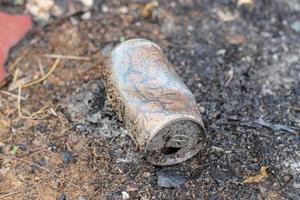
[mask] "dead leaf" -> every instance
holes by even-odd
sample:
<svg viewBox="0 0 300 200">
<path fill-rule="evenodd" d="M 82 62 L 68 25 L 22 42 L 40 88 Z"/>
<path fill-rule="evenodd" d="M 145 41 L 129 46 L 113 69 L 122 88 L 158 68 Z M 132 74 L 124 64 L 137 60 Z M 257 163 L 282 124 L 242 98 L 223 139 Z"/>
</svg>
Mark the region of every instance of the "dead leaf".
<svg viewBox="0 0 300 200">
<path fill-rule="evenodd" d="M 10 124 L 9 121 L 4 120 L 0 120 L 0 129 L 4 128 L 9 127 Z"/>
<path fill-rule="evenodd" d="M 246 178 L 244 180 L 243 183 L 260 183 L 264 181 L 268 176 L 268 167 L 266 166 L 262 166 L 259 173 L 253 176 L 244 177 Z"/>
<path fill-rule="evenodd" d="M 142 15 L 144 18 L 148 18 L 151 17 L 152 13 L 152 10 L 157 7 L 159 6 L 159 5 L 158 1 L 152 1 L 148 3 L 144 6 L 143 10 Z"/>
<path fill-rule="evenodd" d="M 228 34 L 230 35 L 226 35 L 225 38 L 230 44 L 239 45 L 244 43 L 246 39 L 244 35 L 240 35 L 238 34 L 234 35 Z"/>
</svg>

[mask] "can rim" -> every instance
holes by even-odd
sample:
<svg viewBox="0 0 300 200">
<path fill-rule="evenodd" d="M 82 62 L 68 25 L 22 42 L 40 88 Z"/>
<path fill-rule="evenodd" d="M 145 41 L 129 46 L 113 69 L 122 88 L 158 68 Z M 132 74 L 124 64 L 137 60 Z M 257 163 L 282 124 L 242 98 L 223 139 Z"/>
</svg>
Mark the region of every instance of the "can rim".
<svg viewBox="0 0 300 200">
<path fill-rule="evenodd" d="M 133 43 L 141 43 L 141 42 L 145 43 L 149 43 L 157 48 L 161 51 L 162 51 L 160 47 L 155 43 L 152 41 L 148 39 L 140 38 L 132 38 L 134 39 L 129 39 L 117 45 L 113 50 L 114 52 L 114 50 L 123 46 L 126 45 Z"/>
<path fill-rule="evenodd" d="M 149 150 L 150 149 L 148 149 L 152 139 L 159 133 L 159 131 L 175 122 L 182 121 L 191 121 L 197 124 L 201 128 L 202 140 L 201 142 L 196 143 L 196 146 L 192 149 L 194 150 L 187 151 L 184 155 L 184 156 L 176 158 L 167 158 L 165 162 L 159 162 L 155 161 L 152 157 L 147 156 L 147 160 L 154 165 L 166 166 L 175 164 L 180 163 L 191 158 L 196 154 L 202 149 L 204 148 L 206 139 L 206 130 L 203 123 L 201 118 L 199 119 L 194 118 L 196 117 L 190 116 L 185 116 L 180 115 L 176 116 L 173 116 L 171 120 L 169 118 L 169 121 L 161 126 L 152 131 L 149 138 L 148 137 L 144 151 L 144 152 L 146 156 Z"/>
</svg>

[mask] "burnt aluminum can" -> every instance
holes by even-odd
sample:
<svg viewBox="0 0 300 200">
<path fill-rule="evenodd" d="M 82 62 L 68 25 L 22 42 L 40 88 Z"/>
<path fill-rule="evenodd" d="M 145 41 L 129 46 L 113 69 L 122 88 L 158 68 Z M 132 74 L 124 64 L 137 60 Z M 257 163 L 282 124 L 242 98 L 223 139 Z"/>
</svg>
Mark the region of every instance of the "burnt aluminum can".
<svg viewBox="0 0 300 200">
<path fill-rule="evenodd" d="M 113 49 L 105 60 L 104 67 L 104 74 L 108 98 L 111 103 L 113 108 L 124 122 L 136 144 L 149 162 L 155 165 L 170 165 L 182 162 L 192 157 L 200 151 L 205 145 L 206 132 L 194 96 L 176 73 L 158 45 L 146 39 L 131 39 L 120 44 Z"/>
</svg>

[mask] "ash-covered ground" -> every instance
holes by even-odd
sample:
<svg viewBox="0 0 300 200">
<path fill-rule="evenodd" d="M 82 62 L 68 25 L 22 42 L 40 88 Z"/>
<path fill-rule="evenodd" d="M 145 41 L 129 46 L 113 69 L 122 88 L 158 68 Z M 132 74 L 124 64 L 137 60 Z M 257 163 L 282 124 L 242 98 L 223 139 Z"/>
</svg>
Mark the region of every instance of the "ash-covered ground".
<svg viewBox="0 0 300 200">
<path fill-rule="evenodd" d="M 55 110 L 56 114 L 41 120 L 20 119 L 15 109 L 15 99 L 0 99 L 6 119 L 11 120 L 11 126 L 0 134 L 2 154 L 7 155 L 13 146 L 22 144 L 26 147 L 19 151 L 17 157 L 36 163 L 56 173 L 57 177 L 27 163 L 4 159 L 0 160 L 0 167 L 7 170 L 5 175 L 0 175 L 0 195 L 9 193 L 13 189 L 28 187 L 28 193 L 20 193 L 10 198 L 27 199 L 58 199 L 63 193 L 67 199 L 89 198 L 100 199 L 121 199 L 127 197 L 134 199 L 300 199 L 300 27 L 300 1 L 268 0 L 255 1 L 253 8 L 249 7 L 237 7 L 237 2 L 233 0 L 195 0 L 159 1 L 159 6 L 154 9 L 150 18 L 144 18 L 141 14 L 146 1 L 137 0 L 133 1 L 97 1 L 90 20 L 81 20 L 80 15 L 50 25 L 33 35 L 29 45 L 24 47 L 21 52 L 27 62 L 17 65 L 23 72 L 24 77 L 39 73 L 35 57 L 50 52 L 90 56 L 92 62 L 65 60 L 54 74 L 43 84 L 23 91 L 30 96 L 23 104 L 23 109 L 33 111 L 46 104 Z M 101 80 L 101 74 L 103 54 L 123 40 L 138 37 L 150 39 L 161 47 L 179 75 L 191 90 L 195 96 L 207 130 L 207 148 L 192 159 L 179 165 L 164 168 L 152 166 L 146 162 L 133 143 L 128 132 L 112 110 L 105 96 L 105 89 Z M 266 179 L 253 183 L 244 183 L 245 178 L 259 174 L 260 169 L 265 166 L 268 170 Z M 175 188 L 164 188 L 165 184 L 162 180 L 162 176 L 182 186 Z M 51 60 L 43 61 L 46 66 L 51 65 Z M 66 180 L 84 188 L 79 189 Z M 70 153 L 75 159 L 67 158 Z M 8 139 L 12 133 L 12 139 Z"/>
</svg>

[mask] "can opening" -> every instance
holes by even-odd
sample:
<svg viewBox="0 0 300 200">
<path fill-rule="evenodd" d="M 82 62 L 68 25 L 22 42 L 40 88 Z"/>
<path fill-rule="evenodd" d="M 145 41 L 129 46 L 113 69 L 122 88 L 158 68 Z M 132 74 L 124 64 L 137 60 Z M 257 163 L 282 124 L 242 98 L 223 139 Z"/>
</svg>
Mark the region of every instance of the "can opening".
<svg viewBox="0 0 300 200">
<path fill-rule="evenodd" d="M 178 163 L 188 159 L 195 155 L 201 148 L 204 144 L 205 138 L 205 131 L 202 125 L 192 120 L 186 119 L 180 119 L 172 122 L 167 125 L 158 131 L 156 135 L 150 141 L 146 148 L 146 155 L 148 159 L 152 164 L 159 165 L 169 165 Z"/>
<path fill-rule="evenodd" d="M 163 154 L 168 155 L 173 154 L 179 151 L 181 149 L 177 147 L 164 147 L 161 151 Z"/>
</svg>

